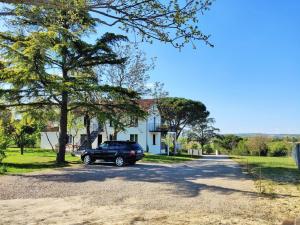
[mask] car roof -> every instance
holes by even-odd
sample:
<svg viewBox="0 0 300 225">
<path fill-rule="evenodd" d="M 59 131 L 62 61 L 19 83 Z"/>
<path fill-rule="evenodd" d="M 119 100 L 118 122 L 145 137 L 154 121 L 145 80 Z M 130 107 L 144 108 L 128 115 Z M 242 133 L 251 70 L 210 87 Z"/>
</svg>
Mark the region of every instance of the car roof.
<svg viewBox="0 0 300 225">
<path fill-rule="evenodd" d="M 136 142 L 132 141 L 106 141 L 103 143 L 114 143 L 127 144 L 136 144 Z"/>
</svg>

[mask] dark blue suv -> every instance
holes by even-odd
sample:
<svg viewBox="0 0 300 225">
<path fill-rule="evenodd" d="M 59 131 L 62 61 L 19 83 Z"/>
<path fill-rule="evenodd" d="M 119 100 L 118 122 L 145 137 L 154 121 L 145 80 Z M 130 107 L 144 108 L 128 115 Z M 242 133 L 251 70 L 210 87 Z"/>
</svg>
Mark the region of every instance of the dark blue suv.
<svg viewBox="0 0 300 225">
<path fill-rule="evenodd" d="M 81 155 L 81 158 L 84 163 L 84 164 L 88 165 L 93 163 L 97 160 L 100 159 L 109 162 L 115 162 L 116 165 L 120 167 L 126 165 L 124 164 L 129 164 L 134 165 L 136 162 L 144 157 L 144 153 L 142 148 L 138 143 L 129 141 L 106 141 L 97 148 L 95 149 L 88 149 L 83 151 Z"/>
</svg>

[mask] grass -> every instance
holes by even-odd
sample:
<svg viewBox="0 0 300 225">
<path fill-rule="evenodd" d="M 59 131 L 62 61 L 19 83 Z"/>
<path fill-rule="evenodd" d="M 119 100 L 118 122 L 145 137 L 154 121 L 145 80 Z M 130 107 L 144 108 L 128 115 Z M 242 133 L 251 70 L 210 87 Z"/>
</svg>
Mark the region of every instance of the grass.
<svg viewBox="0 0 300 225">
<path fill-rule="evenodd" d="M 60 167 L 71 166 L 80 163 L 79 157 L 74 157 L 69 154 L 66 154 L 66 160 L 69 164 L 61 165 L 56 164 L 56 153 L 52 151 L 35 148 L 29 148 L 25 149 L 24 155 L 20 155 L 20 150 L 17 148 L 10 148 L 5 151 L 6 157 L 3 161 L 7 171 L 6 174 L 16 174 L 32 172 L 45 169 L 51 169 Z"/>
<path fill-rule="evenodd" d="M 256 179 L 256 185 L 259 190 L 263 193 L 268 194 L 285 194 L 296 193 L 300 194 L 300 172 L 297 167 L 294 161 L 291 157 L 269 157 L 247 156 L 233 156 L 232 159 L 238 162 L 243 165 L 246 170 Z M 261 179 L 259 179 L 260 175 L 260 169 L 261 171 Z"/>
<path fill-rule="evenodd" d="M 6 157 L 3 161 L 6 170 L 6 174 L 19 174 L 31 172 L 48 169 L 52 169 L 62 167 L 70 166 L 81 163 L 80 157 L 75 157 L 70 154 L 66 154 L 66 160 L 69 164 L 61 165 L 56 164 L 56 153 L 52 151 L 36 148 L 29 148 L 25 149 L 24 155 L 20 155 L 20 150 L 17 148 L 10 148 L 5 151 Z M 144 162 L 167 163 L 177 163 L 189 161 L 193 160 L 195 158 L 199 158 L 194 156 L 193 159 L 191 156 L 182 154 L 182 155 L 173 156 L 159 155 L 146 154 L 142 161 Z"/>
<path fill-rule="evenodd" d="M 177 163 L 190 161 L 195 159 L 200 157 L 193 156 L 192 158 L 191 156 L 182 154 L 182 155 L 171 156 L 163 155 L 155 155 L 147 153 L 146 152 L 144 159 L 143 157 L 142 162 L 146 162 L 163 163 Z"/>
</svg>

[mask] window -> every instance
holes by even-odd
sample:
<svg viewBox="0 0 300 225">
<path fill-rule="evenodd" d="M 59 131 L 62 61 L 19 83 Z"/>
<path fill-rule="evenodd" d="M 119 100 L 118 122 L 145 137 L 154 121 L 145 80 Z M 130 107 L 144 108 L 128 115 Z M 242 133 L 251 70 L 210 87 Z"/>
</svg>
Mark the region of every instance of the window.
<svg viewBox="0 0 300 225">
<path fill-rule="evenodd" d="M 72 144 L 73 142 L 73 136 L 72 135 L 68 135 L 68 143 L 66 144 Z"/>
<path fill-rule="evenodd" d="M 130 134 L 130 141 L 138 142 L 138 135 L 136 134 Z"/>
<path fill-rule="evenodd" d="M 87 135 L 85 134 L 81 134 L 80 139 L 80 143 L 81 145 L 84 144 L 84 143 L 87 139 Z"/>
<path fill-rule="evenodd" d="M 99 147 L 102 143 L 102 135 L 98 135 L 98 145 Z"/>
<path fill-rule="evenodd" d="M 109 120 L 109 126 L 112 127 L 113 127 L 113 123 L 112 120 Z"/>
<path fill-rule="evenodd" d="M 133 127 L 138 127 L 138 117 L 134 116 L 131 116 L 130 119 L 130 126 Z"/>
<path fill-rule="evenodd" d="M 100 145 L 99 148 L 100 149 L 107 149 L 108 148 L 108 144 L 106 143 L 104 143 Z"/>
<path fill-rule="evenodd" d="M 156 145 L 156 136 L 157 135 L 153 134 L 153 145 Z"/>
<path fill-rule="evenodd" d="M 116 140 L 116 139 L 115 135 L 111 134 L 109 136 L 109 140 L 112 141 Z"/>
</svg>

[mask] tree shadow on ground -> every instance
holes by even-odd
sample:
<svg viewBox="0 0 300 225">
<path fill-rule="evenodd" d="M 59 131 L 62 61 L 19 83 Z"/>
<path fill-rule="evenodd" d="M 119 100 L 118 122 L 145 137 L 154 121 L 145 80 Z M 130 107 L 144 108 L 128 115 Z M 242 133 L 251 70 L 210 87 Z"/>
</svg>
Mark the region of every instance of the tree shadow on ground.
<svg viewBox="0 0 300 225">
<path fill-rule="evenodd" d="M 23 169 L 30 170 L 34 170 L 51 169 L 60 168 L 69 167 L 76 164 L 80 164 L 80 162 L 76 162 L 60 164 L 57 164 L 56 161 L 48 161 L 50 162 L 34 163 L 2 163 L 8 168 L 21 170 Z"/>
<path fill-rule="evenodd" d="M 241 188 L 236 185 L 233 187 L 230 186 L 230 182 L 247 180 L 248 178 L 241 172 L 241 168 L 236 164 L 230 161 L 222 163 L 217 161 L 206 160 L 196 161 L 172 165 L 136 164 L 138 165 L 119 168 L 114 166 L 113 164 L 99 163 L 88 166 L 83 166 L 79 168 L 69 168 L 59 169 L 60 173 L 35 174 L 27 175 L 23 177 L 32 178 L 38 181 L 49 182 L 78 183 L 89 182 L 87 181 L 103 182 L 110 179 L 119 179 L 132 182 L 141 182 L 158 183 L 174 185 L 177 188 L 174 194 L 189 197 L 193 197 L 199 195 L 201 191 L 205 190 L 228 195 L 235 193 L 239 193 L 251 196 L 257 196 L 257 193 L 250 188 L 246 187 Z M 200 181 L 218 178 L 224 179 L 223 185 L 214 184 L 214 182 L 205 183 Z"/>
</svg>

